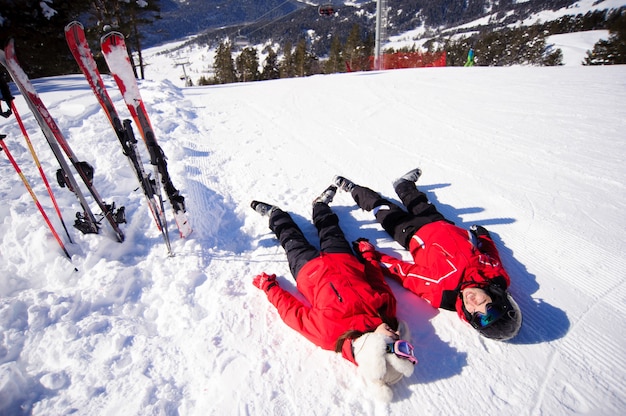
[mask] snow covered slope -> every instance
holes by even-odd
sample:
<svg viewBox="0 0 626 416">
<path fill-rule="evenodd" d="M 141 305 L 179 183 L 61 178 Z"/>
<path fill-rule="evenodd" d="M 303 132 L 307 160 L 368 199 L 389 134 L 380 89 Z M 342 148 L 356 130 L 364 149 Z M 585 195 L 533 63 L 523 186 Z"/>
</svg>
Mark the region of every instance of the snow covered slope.
<svg viewBox="0 0 626 416">
<path fill-rule="evenodd" d="M 167 66 L 140 86 L 175 183 L 186 197 L 195 232 L 189 239 L 173 241 L 174 258 L 169 258 L 115 137 L 82 75 L 36 80 L 35 85 L 78 156 L 94 165 L 96 186 L 105 199 L 127 206 L 126 242 L 119 244 L 108 234 L 82 235 L 72 229 L 71 263 L 63 256 L 5 156 L 0 157 L 0 414 L 180 415 L 495 414 L 507 415 L 622 414 L 626 408 L 624 320 L 626 261 L 625 212 L 626 67 L 490 68 L 439 68 L 360 73 L 183 89 L 167 79 Z M 338 173 L 395 198 L 390 181 L 418 165 L 425 171 L 419 184 L 445 215 L 463 227 L 478 223 L 492 231 L 512 279 L 512 292 L 524 312 L 525 325 L 514 342 L 502 343 L 481 339 L 451 312 L 435 310 L 394 283 L 401 318 L 410 323 L 419 363 L 413 376 L 394 387 L 395 399 L 389 406 L 368 398 L 354 366 L 332 352 L 321 350 L 284 325 L 263 294 L 250 283 L 254 275 L 264 271 L 278 274 L 282 287 L 293 289 L 284 253 L 267 227 L 267 220 L 248 208 L 252 199 L 266 200 L 292 212 L 312 241 L 318 243 L 310 219 L 311 202 Z M 349 239 L 366 236 L 388 253 L 407 254 L 386 236 L 370 214 L 358 210 L 348 195 L 339 193 L 333 204 Z M 50 214 L 51 206 L 13 117 L 0 120 L 0 131 Z M 56 162 L 20 96 L 15 99 L 48 175 L 52 179 Z M 72 193 L 53 185 L 69 224 L 77 207 Z M 111 78 L 106 80 L 122 117 L 129 117 Z"/>
</svg>

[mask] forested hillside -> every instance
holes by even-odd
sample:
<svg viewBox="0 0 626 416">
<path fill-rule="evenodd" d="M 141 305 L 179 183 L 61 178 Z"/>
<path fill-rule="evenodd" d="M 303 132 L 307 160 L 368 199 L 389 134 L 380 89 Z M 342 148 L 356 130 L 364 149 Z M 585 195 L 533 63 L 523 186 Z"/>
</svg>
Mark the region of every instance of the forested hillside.
<svg viewBox="0 0 626 416">
<path fill-rule="evenodd" d="M 241 37 L 244 45 L 273 45 L 272 53 L 283 58 L 302 49 L 301 57 L 310 62 L 301 64 L 300 75 L 345 70 L 345 55 L 353 56 L 356 47 L 360 56 L 371 56 L 375 39 L 376 1 L 331 1 L 335 14 L 320 16 L 316 4 L 292 0 L 243 0 L 232 2 L 209 0 L 131 0 L 76 0 L 69 2 L 58 0 L 0 0 L 0 44 L 4 46 L 10 37 L 14 39 L 26 72 L 33 78 L 77 72 L 63 36 L 63 27 L 72 20 L 82 21 L 94 50 L 98 50 L 98 41 L 107 25 L 125 34 L 132 51 L 140 54 L 144 47 L 194 34 L 189 42 L 215 49 L 224 42 L 236 47 L 235 40 Z M 430 42 L 416 42 L 414 48 L 423 46 L 429 50 L 446 50 L 449 65 L 463 65 L 469 48 L 473 47 L 483 58 L 479 65 L 509 65 L 514 64 L 559 65 L 558 51 L 546 51 L 545 37 L 552 34 L 598 29 L 610 29 L 616 32 L 617 43 L 624 42 L 618 28 L 624 27 L 622 12 L 602 7 L 605 2 L 596 2 L 596 11 L 578 14 L 575 0 L 529 1 L 518 3 L 513 0 L 456 0 L 396 0 L 388 3 L 387 36 L 393 36 L 420 28 L 421 38 Z M 571 6 L 572 14 L 554 21 L 519 26 L 519 22 L 540 11 L 560 9 Z M 599 48 L 600 59 L 590 59 L 591 63 L 616 63 L 615 56 L 622 54 L 614 42 Z M 329 66 L 320 63 L 334 59 Z"/>
</svg>

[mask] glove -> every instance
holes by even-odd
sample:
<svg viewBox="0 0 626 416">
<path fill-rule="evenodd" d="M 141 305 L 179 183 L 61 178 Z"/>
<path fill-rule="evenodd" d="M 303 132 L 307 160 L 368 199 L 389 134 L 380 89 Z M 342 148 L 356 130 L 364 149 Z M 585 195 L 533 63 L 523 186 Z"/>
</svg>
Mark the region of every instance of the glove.
<svg viewBox="0 0 626 416">
<path fill-rule="evenodd" d="M 477 237 L 484 236 L 491 238 L 490 234 L 487 229 L 479 225 L 472 225 L 469 230 L 473 234 Z"/>
<path fill-rule="evenodd" d="M 360 238 L 352 243 L 355 253 L 358 259 L 363 262 L 364 260 L 368 261 L 377 260 L 380 258 L 380 254 L 376 251 L 375 246 L 370 243 L 368 239 L 364 238 Z"/>
<path fill-rule="evenodd" d="M 267 293 L 272 287 L 278 286 L 278 282 L 276 280 L 276 274 L 268 275 L 263 272 L 262 274 L 258 275 L 253 279 L 253 283 L 257 288 L 261 289 Z"/>
</svg>

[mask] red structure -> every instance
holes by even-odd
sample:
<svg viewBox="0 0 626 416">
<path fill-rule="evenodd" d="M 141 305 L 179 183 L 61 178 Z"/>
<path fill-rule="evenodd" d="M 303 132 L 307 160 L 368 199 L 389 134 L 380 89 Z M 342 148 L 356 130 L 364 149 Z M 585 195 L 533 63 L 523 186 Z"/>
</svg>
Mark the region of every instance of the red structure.
<svg viewBox="0 0 626 416">
<path fill-rule="evenodd" d="M 398 52 L 390 54 L 386 54 L 382 55 L 382 64 L 380 69 L 398 69 L 409 68 L 432 67 L 446 67 L 446 51 L 441 52 Z M 374 58 L 370 56 L 371 68 L 374 69 Z"/>
<path fill-rule="evenodd" d="M 446 67 L 446 51 L 439 52 L 399 52 L 381 55 L 382 63 L 379 69 L 375 67 L 375 57 L 371 56 L 364 62 L 352 62 L 351 66 L 349 62 L 346 62 L 347 71 L 350 72 L 361 70 L 372 70 L 381 69 L 381 70 L 396 69 L 430 67 Z"/>
</svg>

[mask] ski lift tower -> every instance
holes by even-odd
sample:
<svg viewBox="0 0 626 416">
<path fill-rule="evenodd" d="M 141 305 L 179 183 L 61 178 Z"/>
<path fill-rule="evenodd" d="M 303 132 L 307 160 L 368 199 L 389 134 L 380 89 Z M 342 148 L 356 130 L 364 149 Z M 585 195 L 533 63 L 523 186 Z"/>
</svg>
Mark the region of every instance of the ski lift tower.
<svg viewBox="0 0 626 416">
<path fill-rule="evenodd" d="M 181 66 L 183 71 L 184 76 L 185 86 L 188 87 L 193 86 L 191 79 L 187 75 L 185 68 L 185 65 L 190 65 L 190 62 L 186 61 L 184 62 L 175 62 L 175 66 Z"/>
<path fill-rule="evenodd" d="M 381 51 L 381 44 L 386 40 L 387 36 L 386 30 L 388 22 L 387 15 L 388 9 L 387 4 L 387 0 L 377 0 L 376 26 L 375 43 L 375 52 L 374 69 L 378 70 L 383 69 L 383 62 Z"/>
</svg>

